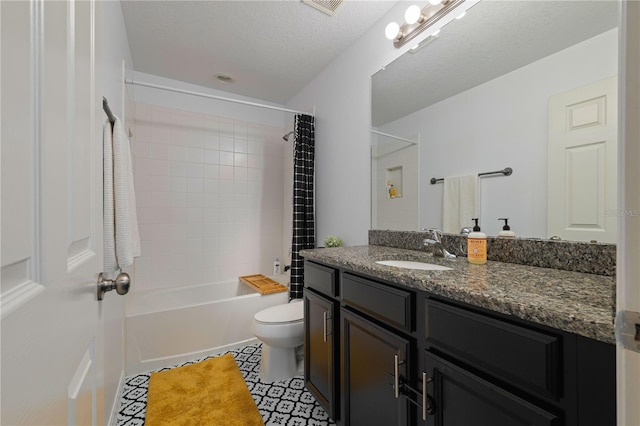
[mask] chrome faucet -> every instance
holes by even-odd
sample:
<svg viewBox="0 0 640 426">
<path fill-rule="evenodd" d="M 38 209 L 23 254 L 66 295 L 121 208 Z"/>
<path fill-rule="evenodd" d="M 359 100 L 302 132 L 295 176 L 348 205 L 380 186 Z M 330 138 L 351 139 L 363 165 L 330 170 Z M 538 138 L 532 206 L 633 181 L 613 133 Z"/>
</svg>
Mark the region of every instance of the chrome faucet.
<svg viewBox="0 0 640 426">
<path fill-rule="evenodd" d="M 449 253 L 443 245 L 442 242 L 442 233 L 440 230 L 432 228 L 425 231 L 431 235 L 423 240 L 423 246 L 433 246 L 433 253 L 434 257 L 453 258 L 457 257 L 453 254 Z"/>
</svg>

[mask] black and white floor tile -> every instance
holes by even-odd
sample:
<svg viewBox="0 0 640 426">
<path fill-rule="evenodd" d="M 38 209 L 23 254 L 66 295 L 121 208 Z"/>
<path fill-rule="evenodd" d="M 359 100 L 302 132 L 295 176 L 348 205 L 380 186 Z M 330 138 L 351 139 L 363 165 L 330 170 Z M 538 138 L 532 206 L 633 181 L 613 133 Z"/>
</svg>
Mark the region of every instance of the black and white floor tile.
<svg viewBox="0 0 640 426">
<path fill-rule="evenodd" d="M 326 413 L 304 386 L 304 380 L 302 376 L 297 376 L 291 379 L 279 382 L 267 383 L 261 381 L 259 375 L 261 351 L 261 344 L 256 344 L 219 354 L 231 353 L 234 357 L 266 425 L 299 426 L 326 426 L 335 424 L 328 417 Z M 148 386 L 151 372 L 126 378 L 117 422 L 117 426 L 144 426 Z M 160 370 L 191 364 L 207 358 L 203 358 Z"/>
</svg>

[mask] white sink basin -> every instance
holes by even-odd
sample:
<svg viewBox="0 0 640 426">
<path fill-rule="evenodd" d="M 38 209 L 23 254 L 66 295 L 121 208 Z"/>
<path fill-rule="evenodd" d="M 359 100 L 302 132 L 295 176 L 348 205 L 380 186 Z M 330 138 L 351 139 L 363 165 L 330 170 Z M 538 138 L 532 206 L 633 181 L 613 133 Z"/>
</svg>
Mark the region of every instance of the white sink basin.
<svg viewBox="0 0 640 426">
<path fill-rule="evenodd" d="M 426 270 L 440 271 L 449 270 L 453 269 L 449 267 L 421 262 L 398 260 L 385 260 L 383 261 L 377 261 L 376 263 L 383 265 L 396 267 L 409 269 Z"/>
</svg>

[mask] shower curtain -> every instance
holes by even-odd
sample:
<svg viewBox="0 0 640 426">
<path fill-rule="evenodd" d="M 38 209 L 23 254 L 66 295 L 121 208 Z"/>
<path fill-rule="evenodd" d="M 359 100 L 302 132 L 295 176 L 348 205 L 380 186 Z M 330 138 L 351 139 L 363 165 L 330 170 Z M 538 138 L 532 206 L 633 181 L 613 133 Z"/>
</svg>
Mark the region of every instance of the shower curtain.
<svg viewBox="0 0 640 426">
<path fill-rule="evenodd" d="M 293 229 L 290 283 L 290 299 L 302 298 L 304 281 L 303 259 L 299 254 L 299 250 L 315 248 L 314 195 L 314 158 L 315 148 L 314 125 L 314 117 L 308 115 L 300 114 L 295 116 L 294 135 L 294 172 L 293 195 Z"/>
</svg>

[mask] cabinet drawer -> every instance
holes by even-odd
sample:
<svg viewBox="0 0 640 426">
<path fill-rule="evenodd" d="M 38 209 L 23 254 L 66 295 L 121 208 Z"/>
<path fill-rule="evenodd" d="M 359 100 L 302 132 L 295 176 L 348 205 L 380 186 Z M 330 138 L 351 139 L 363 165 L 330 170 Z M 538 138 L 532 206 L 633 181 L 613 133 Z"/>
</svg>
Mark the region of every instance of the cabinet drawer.
<svg viewBox="0 0 640 426">
<path fill-rule="evenodd" d="M 370 315 L 390 324 L 398 327 L 404 330 L 411 331 L 412 327 L 411 317 L 412 313 L 411 304 L 411 293 L 404 291 L 360 277 L 344 273 L 341 280 L 340 292 L 342 300 L 346 303 Z"/>
<path fill-rule="evenodd" d="M 425 300 L 425 339 L 436 348 L 446 352 L 463 362 L 472 365 L 497 378 L 553 398 L 561 398 L 561 341 L 559 337 L 532 330 L 429 299 Z"/>
<path fill-rule="evenodd" d="M 321 293 L 334 297 L 337 295 L 336 270 L 304 260 L 304 286 L 315 289 Z"/>
</svg>

